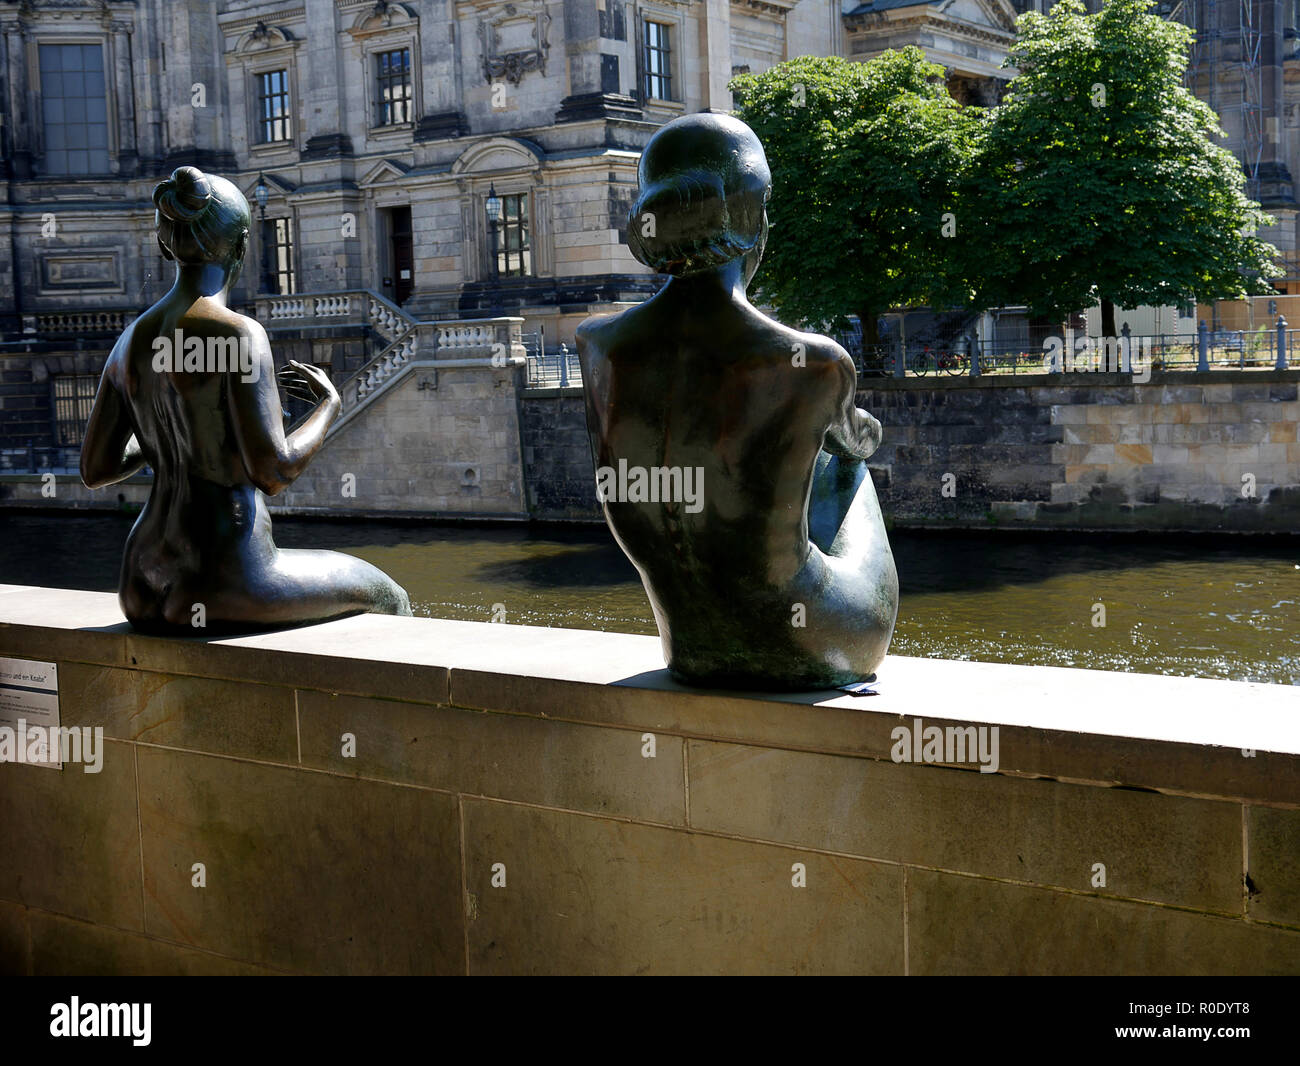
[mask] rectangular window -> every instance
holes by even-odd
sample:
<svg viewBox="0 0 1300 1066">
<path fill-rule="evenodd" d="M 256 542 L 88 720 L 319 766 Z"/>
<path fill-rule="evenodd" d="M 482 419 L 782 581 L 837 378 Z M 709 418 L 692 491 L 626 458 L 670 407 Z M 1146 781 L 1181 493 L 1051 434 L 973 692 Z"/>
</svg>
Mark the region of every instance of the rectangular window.
<svg viewBox="0 0 1300 1066">
<path fill-rule="evenodd" d="M 55 420 L 55 442 L 57 446 L 69 446 L 82 444 L 85 427 L 91 411 L 98 383 L 98 377 L 94 375 L 59 375 L 52 378 Z"/>
<path fill-rule="evenodd" d="M 670 36 L 670 26 L 646 19 L 643 24 L 644 61 L 644 91 L 648 99 L 673 100 Z"/>
<path fill-rule="evenodd" d="M 43 170 L 47 173 L 72 176 L 108 174 L 109 170 L 107 104 L 102 47 L 98 44 L 40 44 L 39 51 L 42 114 L 45 145 Z"/>
<path fill-rule="evenodd" d="M 291 140 L 290 101 L 287 70 L 279 70 L 257 74 L 257 90 L 260 143 L 270 143 Z"/>
<path fill-rule="evenodd" d="M 292 219 L 285 217 L 265 220 L 263 224 L 263 239 L 266 249 L 268 278 L 263 281 L 264 287 L 269 280 L 269 292 L 280 295 L 291 295 L 296 293 L 296 278 L 294 266 Z"/>
<path fill-rule="evenodd" d="M 377 126 L 387 126 L 412 121 L 412 86 L 409 48 L 379 53 L 376 57 L 377 87 Z"/>
<path fill-rule="evenodd" d="M 529 234 L 528 193 L 502 196 L 502 219 L 499 225 L 498 272 L 501 277 L 520 277 L 533 275 Z"/>
</svg>

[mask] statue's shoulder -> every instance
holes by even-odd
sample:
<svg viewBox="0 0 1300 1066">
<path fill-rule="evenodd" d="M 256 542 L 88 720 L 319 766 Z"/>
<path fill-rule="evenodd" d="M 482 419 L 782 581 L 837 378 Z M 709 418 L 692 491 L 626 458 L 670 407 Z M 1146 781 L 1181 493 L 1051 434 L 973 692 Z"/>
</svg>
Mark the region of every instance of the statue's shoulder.
<svg viewBox="0 0 1300 1066">
<path fill-rule="evenodd" d="M 575 336 L 580 352 L 589 350 L 604 351 L 615 334 L 625 317 L 631 309 L 623 311 L 590 316 L 579 324 L 575 331 Z"/>
<path fill-rule="evenodd" d="M 628 312 L 624 311 L 604 313 L 592 315 L 582 321 L 576 328 L 575 335 L 582 336 L 591 336 L 600 334 L 618 323 Z"/>
<path fill-rule="evenodd" d="M 229 336 L 247 337 L 251 340 L 265 340 L 267 336 L 265 328 L 257 319 L 240 313 L 230 308 L 216 305 L 206 311 L 204 317 L 217 328 Z"/>
<path fill-rule="evenodd" d="M 831 370 L 846 365 L 853 370 L 854 366 L 851 358 L 844 348 L 830 337 L 813 332 L 801 331 L 777 322 L 767 319 L 775 329 L 775 333 L 781 343 L 789 348 L 796 355 L 802 356 L 801 362 L 794 365 L 806 365 Z"/>
</svg>

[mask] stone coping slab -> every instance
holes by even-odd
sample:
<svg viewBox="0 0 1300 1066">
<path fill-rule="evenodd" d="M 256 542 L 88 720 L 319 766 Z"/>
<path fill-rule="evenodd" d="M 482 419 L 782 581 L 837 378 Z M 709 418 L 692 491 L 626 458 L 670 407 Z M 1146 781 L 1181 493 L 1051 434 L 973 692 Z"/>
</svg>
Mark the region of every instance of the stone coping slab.
<svg viewBox="0 0 1300 1066">
<path fill-rule="evenodd" d="M 366 696 L 866 758 L 890 759 L 898 726 L 998 726 L 999 773 L 1156 790 L 1284 807 L 1300 807 L 1300 687 L 1130 673 L 890 656 L 879 672 L 878 695 L 856 697 L 835 690 L 792 694 L 744 693 L 683 687 L 666 674 L 658 638 L 626 634 L 434 619 L 361 615 L 317 626 L 227 638 L 159 638 L 136 634 L 124 620 L 113 594 L 23 586 L 0 586 L 0 655 L 66 661 Z M 938 763 L 978 772 L 976 762 Z"/>
</svg>

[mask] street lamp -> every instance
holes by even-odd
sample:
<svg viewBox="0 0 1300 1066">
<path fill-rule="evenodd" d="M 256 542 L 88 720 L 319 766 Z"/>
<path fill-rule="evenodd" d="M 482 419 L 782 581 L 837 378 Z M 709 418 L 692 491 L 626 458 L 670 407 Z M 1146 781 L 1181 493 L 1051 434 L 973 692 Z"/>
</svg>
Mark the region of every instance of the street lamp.
<svg viewBox="0 0 1300 1066">
<path fill-rule="evenodd" d="M 502 217 L 503 205 L 502 201 L 495 191 L 494 183 L 492 183 L 485 204 L 485 209 L 489 225 L 490 237 L 490 250 L 492 266 L 492 284 L 493 288 L 492 301 L 494 312 L 499 308 L 499 299 L 500 277 L 498 255 L 498 227 Z"/>
<path fill-rule="evenodd" d="M 260 292 L 271 294 L 273 287 L 273 283 L 270 270 L 269 251 L 269 244 L 265 212 L 269 196 L 269 189 L 265 182 L 263 175 L 259 173 L 258 182 L 254 190 L 255 197 L 259 209 L 261 256 L 261 279 Z"/>
</svg>

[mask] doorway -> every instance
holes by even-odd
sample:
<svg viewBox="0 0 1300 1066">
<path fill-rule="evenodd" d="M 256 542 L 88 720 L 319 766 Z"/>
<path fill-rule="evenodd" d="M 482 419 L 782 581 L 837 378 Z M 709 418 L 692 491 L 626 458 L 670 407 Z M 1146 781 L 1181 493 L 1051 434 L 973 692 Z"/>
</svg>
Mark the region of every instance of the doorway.
<svg viewBox="0 0 1300 1066">
<path fill-rule="evenodd" d="M 404 206 L 391 208 L 386 211 L 389 242 L 387 259 L 391 267 L 391 275 L 385 279 L 391 286 L 392 298 L 397 305 L 402 305 L 411 294 L 414 287 L 414 264 L 411 207 Z"/>
</svg>

